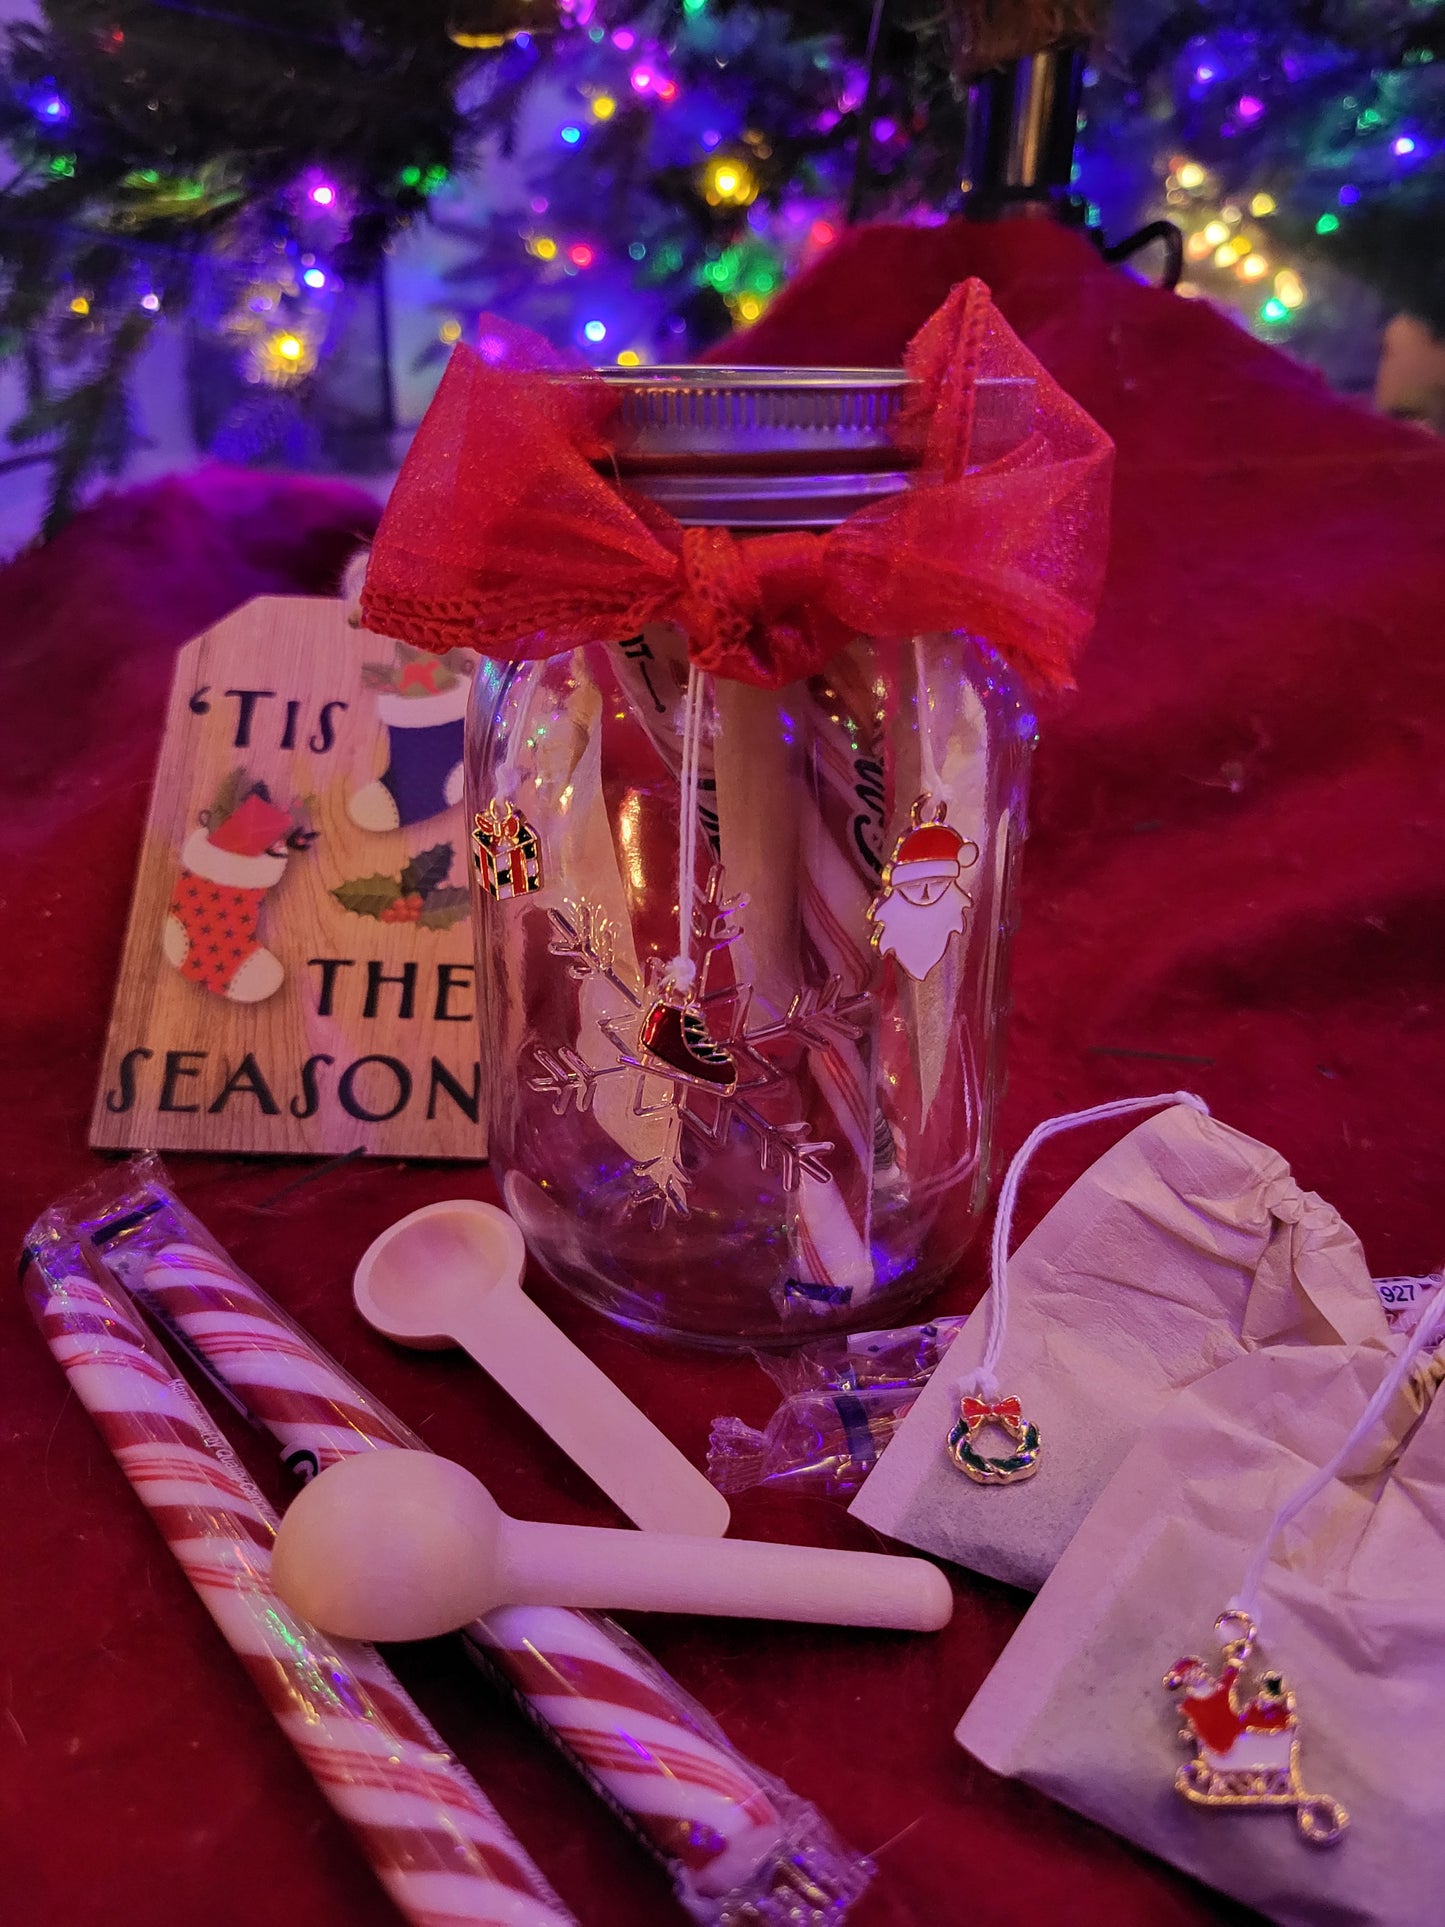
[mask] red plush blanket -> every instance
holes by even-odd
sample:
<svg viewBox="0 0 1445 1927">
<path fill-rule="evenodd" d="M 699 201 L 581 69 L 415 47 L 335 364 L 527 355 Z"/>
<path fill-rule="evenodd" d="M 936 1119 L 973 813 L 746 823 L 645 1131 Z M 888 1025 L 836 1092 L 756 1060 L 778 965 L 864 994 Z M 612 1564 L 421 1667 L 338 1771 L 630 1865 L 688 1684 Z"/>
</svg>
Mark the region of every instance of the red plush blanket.
<svg viewBox="0 0 1445 1927">
<path fill-rule="evenodd" d="M 1367 417 L 1203 307 L 1137 287 L 1057 228 L 866 230 L 847 237 L 741 344 L 752 359 L 887 363 L 956 278 L 980 272 L 1028 343 L 1118 441 L 1119 461 L 1110 585 L 1077 700 L 1046 718 L 1019 939 L 1002 1154 L 1044 1114 L 1124 1094 L 1193 1086 L 1225 1120 L 1269 1141 L 1357 1227 L 1377 1273 L 1427 1269 L 1443 1256 L 1438 1163 L 1445 1132 L 1441 965 L 1445 863 L 1445 449 L 1417 432 Z M 381 1927 L 395 1916 L 199 1606 L 10 1292 L 1 1295 L 6 1579 L 0 1586 L 0 1776 L 6 1920 L 58 1927 Z M 85 1127 L 174 647 L 253 593 L 326 589 L 373 508 L 343 488 L 211 471 L 108 500 L 0 575 L 0 622 L 11 670 L 0 781 L 6 1250 L 40 1208 L 91 1168 Z M 959 1573 L 957 1618 L 938 1638 L 656 1619 L 639 1626 L 648 1644 L 755 1756 L 820 1805 L 881 1870 L 857 1926 L 1183 1927 L 1240 1916 L 1209 1894 L 1035 1795 L 992 1779 L 951 1744 L 950 1730 L 1026 1603 L 1000 1587 Z M 484 1172 L 347 1166 L 272 1203 L 292 1172 L 239 1161 L 175 1159 L 182 1193 L 247 1267 L 437 1448 L 472 1463 L 512 1511 L 581 1522 L 610 1516 L 582 1478 L 464 1361 L 394 1352 L 356 1321 L 346 1287 L 355 1258 L 386 1222 L 426 1200 L 489 1185 Z M 678 1920 L 661 1879 L 561 1764 L 443 1643 L 402 1655 L 401 1672 L 588 1927 Z M 696 1460 L 714 1412 L 764 1420 L 773 1389 L 749 1364 L 646 1351 L 536 1284 L 537 1294 Z M 860 1546 L 867 1537 L 835 1504 L 753 1494 L 734 1507 L 738 1533 Z M 1024 1230 L 1103 1141 L 1051 1144 L 1024 1196 Z M 982 1283 L 977 1252 L 963 1262 L 951 1302 L 969 1304 Z"/>
</svg>

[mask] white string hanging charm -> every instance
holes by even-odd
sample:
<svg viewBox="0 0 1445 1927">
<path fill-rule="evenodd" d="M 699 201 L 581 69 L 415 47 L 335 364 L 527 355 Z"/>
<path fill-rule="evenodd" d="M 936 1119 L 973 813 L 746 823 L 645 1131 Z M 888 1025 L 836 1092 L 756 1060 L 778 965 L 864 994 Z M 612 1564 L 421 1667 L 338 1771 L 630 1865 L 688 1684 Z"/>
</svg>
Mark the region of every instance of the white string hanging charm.
<svg viewBox="0 0 1445 1927">
<path fill-rule="evenodd" d="M 708 676 L 690 663 L 683 707 L 679 818 L 677 948 L 658 980 L 657 996 L 644 1017 L 640 1038 L 641 1047 L 672 1071 L 726 1094 L 736 1089 L 737 1073 L 733 1056 L 711 1036 L 695 995 L 698 973 L 692 957 L 693 919 L 697 885 L 696 854 L 700 828 L 700 803 L 703 726 L 708 696 Z"/>
<path fill-rule="evenodd" d="M 1431 1302 L 1335 1453 L 1287 1496 L 1271 1518 L 1251 1560 L 1239 1590 L 1214 1625 L 1222 1643 L 1222 1666 L 1217 1675 L 1196 1655 L 1179 1659 L 1164 1678 L 1165 1689 L 1181 1696 L 1182 1737 L 1195 1748 L 1194 1757 L 1175 1774 L 1176 1791 L 1193 1804 L 1216 1808 L 1252 1809 L 1275 1808 L 1293 1811 L 1302 1840 L 1319 1847 L 1336 1843 L 1349 1825 L 1349 1814 L 1337 1800 L 1305 1789 L 1300 1770 L 1300 1731 L 1295 1698 L 1280 1672 L 1264 1672 L 1247 1698 L 1243 1671 L 1260 1637 L 1262 1587 L 1267 1567 L 1286 1528 L 1332 1483 L 1379 1422 L 1424 1353 L 1445 1339 L 1445 1297 Z"/>
<path fill-rule="evenodd" d="M 1035 1152 L 1050 1138 L 1080 1126 L 1157 1108 L 1182 1104 L 1208 1116 L 1208 1106 L 1195 1093 L 1174 1092 L 1146 1097 L 1119 1100 L 1046 1119 L 1030 1133 L 1011 1162 L 999 1192 L 990 1253 L 990 1291 L 985 1302 L 985 1345 L 980 1365 L 958 1381 L 959 1417 L 947 1435 L 947 1449 L 956 1467 L 975 1483 L 992 1486 L 1019 1483 L 1038 1471 L 1042 1440 L 1038 1424 L 1024 1416 L 1019 1398 L 1002 1394 L 997 1370 L 1007 1334 L 1008 1304 L 1008 1259 L 1014 1212 L 1023 1177 Z M 1014 1448 L 1004 1455 L 989 1456 L 979 1449 L 978 1435 L 990 1425 L 1004 1432 Z"/>
</svg>

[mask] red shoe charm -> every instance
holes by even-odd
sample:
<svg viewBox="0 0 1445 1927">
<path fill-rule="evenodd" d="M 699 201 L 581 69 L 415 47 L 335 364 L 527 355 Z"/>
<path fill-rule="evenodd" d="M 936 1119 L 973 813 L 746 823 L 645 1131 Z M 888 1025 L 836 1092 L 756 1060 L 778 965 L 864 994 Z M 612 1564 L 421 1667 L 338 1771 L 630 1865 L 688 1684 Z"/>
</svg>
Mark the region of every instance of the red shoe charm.
<svg viewBox="0 0 1445 1927">
<path fill-rule="evenodd" d="M 701 1012 L 693 1005 L 670 1002 L 665 996 L 653 1004 L 643 1021 L 639 1037 L 642 1048 L 680 1075 L 729 1095 L 736 1089 L 737 1067 L 731 1054 L 711 1037 Z"/>
</svg>

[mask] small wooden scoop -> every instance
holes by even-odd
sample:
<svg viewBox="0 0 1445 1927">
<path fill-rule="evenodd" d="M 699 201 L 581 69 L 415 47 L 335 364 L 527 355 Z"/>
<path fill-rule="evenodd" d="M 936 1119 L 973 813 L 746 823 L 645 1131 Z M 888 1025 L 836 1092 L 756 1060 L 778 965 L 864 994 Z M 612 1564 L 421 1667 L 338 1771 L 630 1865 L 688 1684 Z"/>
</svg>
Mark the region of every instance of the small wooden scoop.
<svg viewBox="0 0 1445 1927">
<path fill-rule="evenodd" d="M 441 1635 L 505 1605 L 615 1607 L 923 1630 L 937 1630 L 952 1616 L 952 1595 L 946 1576 L 925 1560 L 870 1553 L 519 1521 L 503 1513 L 483 1487 L 461 1466 L 428 1452 L 389 1450 L 339 1460 L 305 1488 L 289 1507 L 276 1540 L 271 1576 L 282 1599 L 302 1616 L 332 1634 L 366 1640 L 408 1640 Z"/>
<path fill-rule="evenodd" d="M 520 1289 L 526 1255 L 521 1231 L 506 1212 L 477 1200 L 434 1203 L 404 1217 L 373 1242 L 356 1267 L 353 1289 L 357 1309 L 374 1328 L 404 1345 L 426 1350 L 457 1346 L 465 1350 L 637 1525 L 651 1531 L 721 1536 L 729 1525 L 727 1501 L 640 1410 Z"/>
</svg>

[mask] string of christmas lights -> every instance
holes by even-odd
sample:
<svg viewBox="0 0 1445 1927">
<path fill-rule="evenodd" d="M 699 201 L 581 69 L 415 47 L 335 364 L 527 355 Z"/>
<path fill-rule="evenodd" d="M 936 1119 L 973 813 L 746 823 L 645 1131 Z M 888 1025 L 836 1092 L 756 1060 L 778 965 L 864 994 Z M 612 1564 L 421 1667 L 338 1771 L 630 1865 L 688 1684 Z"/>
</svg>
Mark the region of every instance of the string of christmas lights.
<svg viewBox="0 0 1445 1927">
<path fill-rule="evenodd" d="M 1382 317 L 1398 307 L 1419 314 L 1445 335 L 1445 265 L 1438 245 L 1421 247 L 1415 239 L 1445 221 L 1445 13 L 1438 0 L 1337 0 L 1327 9 L 1279 0 L 1209 0 L 1164 7 L 1126 0 L 1111 13 L 1108 42 L 1086 77 L 1076 182 L 1110 228 L 1127 229 L 1164 215 L 1184 228 L 1186 272 L 1179 293 L 1217 301 L 1257 334 L 1331 362 L 1330 309 L 1342 311 L 1343 276 L 1354 277 L 1376 292 Z"/>
<path fill-rule="evenodd" d="M 427 358 L 437 363 L 493 309 L 597 364 L 683 359 L 763 314 L 780 285 L 836 237 L 856 183 L 867 215 L 938 221 L 965 209 L 961 100 L 938 24 L 885 17 L 872 85 L 862 57 L 872 5 L 748 0 L 371 0 L 355 19 L 328 0 L 248 0 L 245 14 L 218 13 L 183 0 L 41 0 L 44 22 L 6 29 L 0 61 L 0 138 L 16 168 L 0 201 L 0 358 L 23 354 L 28 406 L 9 438 L 52 461 L 54 527 L 96 473 L 119 472 L 137 436 L 126 405 L 127 374 L 158 322 L 184 320 L 233 398 L 201 425 L 203 442 L 235 457 L 299 453 L 290 437 L 325 383 L 333 344 L 392 236 L 426 212 L 456 250 Z M 1129 0 L 1117 0 L 1084 94 L 1074 185 L 1113 235 L 1165 215 L 1185 229 L 1186 294 L 1225 303 L 1252 329 L 1318 359 L 1346 274 L 1445 337 L 1445 267 L 1438 244 L 1445 148 L 1445 0 Z"/>
</svg>

